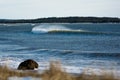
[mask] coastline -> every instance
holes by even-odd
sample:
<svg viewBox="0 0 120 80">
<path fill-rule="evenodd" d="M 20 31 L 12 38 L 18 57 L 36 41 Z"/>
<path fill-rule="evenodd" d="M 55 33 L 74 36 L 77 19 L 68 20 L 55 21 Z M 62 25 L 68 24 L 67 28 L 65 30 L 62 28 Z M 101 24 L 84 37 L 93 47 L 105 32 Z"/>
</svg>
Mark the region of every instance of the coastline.
<svg viewBox="0 0 120 80">
<path fill-rule="evenodd" d="M 0 23 L 120 23 L 120 18 L 116 17 L 78 17 L 80 16 L 75 17 L 69 16 L 71 17 L 52 17 L 44 18 L 30 19 L 0 19 Z"/>
<path fill-rule="evenodd" d="M 62 25 L 67 24 L 120 24 L 120 23 L 0 23 L 0 26 L 4 25 L 2 26 L 8 26 L 6 25 L 10 26 L 23 25 L 30 25 L 34 27 L 34 26 L 44 24 L 56 25 L 60 25 L 64 24 Z"/>
</svg>

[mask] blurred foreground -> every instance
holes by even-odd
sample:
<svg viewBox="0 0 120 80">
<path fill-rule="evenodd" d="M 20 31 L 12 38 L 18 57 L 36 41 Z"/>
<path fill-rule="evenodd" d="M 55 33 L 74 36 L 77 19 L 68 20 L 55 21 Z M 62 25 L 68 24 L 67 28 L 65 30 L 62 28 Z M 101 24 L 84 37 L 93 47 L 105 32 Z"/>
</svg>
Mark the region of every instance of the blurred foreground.
<svg viewBox="0 0 120 80">
<path fill-rule="evenodd" d="M 64 71 L 63 70 L 61 67 L 59 62 L 52 62 L 51 61 L 49 70 L 44 71 L 42 74 L 37 73 L 39 72 L 33 71 L 24 71 L 16 70 L 12 70 L 7 67 L 0 66 L 0 80 L 18 80 L 17 77 L 27 77 L 30 79 L 25 78 L 27 79 L 22 79 L 22 78 L 19 80 L 32 80 L 32 76 L 34 79 L 35 80 L 39 80 L 37 79 L 42 80 L 120 80 L 120 78 L 114 77 L 116 76 L 112 73 L 104 73 L 100 75 L 93 74 L 89 74 L 89 75 L 84 73 L 84 72 L 80 74 L 69 74 Z"/>
</svg>

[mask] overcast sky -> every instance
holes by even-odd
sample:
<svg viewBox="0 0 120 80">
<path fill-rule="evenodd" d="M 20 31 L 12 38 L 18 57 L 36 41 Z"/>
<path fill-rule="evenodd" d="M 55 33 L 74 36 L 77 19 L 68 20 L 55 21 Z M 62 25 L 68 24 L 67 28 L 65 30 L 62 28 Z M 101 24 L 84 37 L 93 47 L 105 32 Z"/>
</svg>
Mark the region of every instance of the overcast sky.
<svg viewBox="0 0 120 80">
<path fill-rule="evenodd" d="M 56 17 L 73 16 L 90 16 L 107 17 L 120 17 L 120 0 L 0 0 L 0 19 L 30 19 L 34 18 L 49 17 Z"/>
</svg>

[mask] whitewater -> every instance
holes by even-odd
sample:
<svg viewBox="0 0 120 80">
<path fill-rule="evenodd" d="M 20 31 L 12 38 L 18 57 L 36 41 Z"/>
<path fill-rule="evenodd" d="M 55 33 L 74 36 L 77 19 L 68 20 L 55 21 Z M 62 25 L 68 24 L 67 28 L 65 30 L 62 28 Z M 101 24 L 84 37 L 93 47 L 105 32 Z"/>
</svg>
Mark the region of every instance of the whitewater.
<svg viewBox="0 0 120 80">
<path fill-rule="evenodd" d="M 42 24 L 38 26 L 35 26 L 32 30 L 33 33 L 46 33 L 59 32 L 83 32 L 85 30 L 73 30 L 64 26 L 59 25 L 55 25 L 54 23 L 54 25 L 50 24 Z"/>
<path fill-rule="evenodd" d="M 80 73 L 86 70 L 87 71 L 101 72 L 101 70 L 105 70 L 112 71 L 110 70 L 119 71 L 120 69 L 120 24 L 62 24 L 58 23 L 60 24 L 50 24 L 1 24 L 0 27 L 0 65 L 6 65 L 11 68 L 13 69 L 17 69 L 18 65 L 23 61 L 27 59 L 32 59 L 38 62 L 39 66 L 38 71 L 42 71 L 49 68 L 49 63 L 52 61 L 60 61 L 64 69 L 69 73 Z"/>
</svg>

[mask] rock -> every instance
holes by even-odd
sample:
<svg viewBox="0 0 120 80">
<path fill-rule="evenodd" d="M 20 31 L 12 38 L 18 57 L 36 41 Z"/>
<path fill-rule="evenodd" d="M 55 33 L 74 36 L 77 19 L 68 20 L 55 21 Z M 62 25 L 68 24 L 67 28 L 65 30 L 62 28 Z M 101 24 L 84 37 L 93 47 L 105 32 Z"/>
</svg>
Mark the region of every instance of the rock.
<svg viewBox="0 0 120 80">
<path fill-rule="evenodd" d="M 27 59 L 29 60 L 25 60 L 25 61 L 20 63 L 18 67 L 18 70 L 35 70 L 33 69 L 38 68 L 38 63 L 35 61 L 31 59 Z"/>
</svg>

